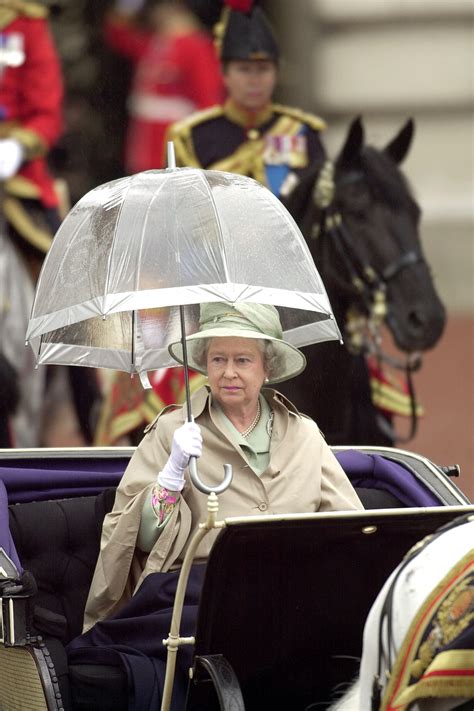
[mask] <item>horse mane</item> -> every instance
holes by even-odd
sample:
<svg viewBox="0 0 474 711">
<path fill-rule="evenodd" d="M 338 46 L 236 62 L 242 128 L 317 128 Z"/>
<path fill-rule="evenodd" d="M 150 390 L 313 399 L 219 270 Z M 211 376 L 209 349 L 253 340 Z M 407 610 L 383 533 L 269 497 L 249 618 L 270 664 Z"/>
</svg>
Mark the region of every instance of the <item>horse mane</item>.
<svg viewBox="0 0 474 711">
<path fill-rule="evenodd" d="M 359 700 L 360 694 L 360 679 L 358 676 L 352 683 L 348 684 L 348 688 L 328 707 L 328 711 L 353 711 L 360 708 Z"/>
<path fill-rule="evenodd" d="M 371 146 L 364 146 L 359 157 L 361 169 L 372 193 L 396 211 L 407 211 L 418 218 L 420 209 L 413 196 L 412 188 L 406 178 L 391 158 L 382 150 L 378 150 Z"/>
<path fill-rule="evenodd" d="M 382 150 L 377 149 L 370 145 L 363 147 L 353 166 L 348 166 L 347 170 L 361 170 L 372 194 L 388 205 L 395 211 L 406 211 L 416 218 L 420 215 L 420 208 L 413 195 L 412 189 L 407 179 L 389 155 Z M 320 169 L 320 165 L 314 165 L 304 175 L 284 203 L 296 220 L 306 213 L 308 204 L 312 203 L 311 194 L 317 180 Z M 346 172 L 346 168 L 339 168 L 340 175 Z M 337 157 L 334 164 L 338 165 Z M 338 181 L 336 176 L 336 187 Z"/>
</svg>

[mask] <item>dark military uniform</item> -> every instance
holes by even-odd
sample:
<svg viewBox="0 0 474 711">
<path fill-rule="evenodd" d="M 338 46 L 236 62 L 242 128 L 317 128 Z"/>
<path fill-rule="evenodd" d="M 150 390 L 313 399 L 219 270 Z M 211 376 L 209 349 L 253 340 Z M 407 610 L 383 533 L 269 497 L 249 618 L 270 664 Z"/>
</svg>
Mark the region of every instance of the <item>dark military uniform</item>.
<svg viewBox="0 0 474 711">
<path fill-rule="evenodd" d="M 297 109 L 276 104 L 270 104 L 259 111 L 249 111 L 236 105 L 231 98 L 226 103 L 193 115 L 171 127 L 168 133 L 168 139 L 174 142 L 176 157 L 179 165 L 213 169 L 231 172 L 251 177 L 268 187 L 278 198 L 287 195 L 307 170 L 316 165 L 321 167 L 325 159 L 325 151 L 320 139 L 320 133 L 326 126 L 322 119 Z M 266 60 L 278 64 L 279 48 L 271 26 L 261 8 L 250 3 L 247 11 L 231 10 L 231 2 L 224 10 L 216 31 L 216 39 L 220 47 L 220 55 L 225 70 L 226 62 Z"/>
<path fill-rule="evenodd" d="M 173 125 L 168 132 L 168 139 L 174 143 L 176 158 L 178 165 L 213 169 L 236 173 L 254 178 L 271 189 L 274 194 L 280 197 L 283 185 L 290 190 L 291 172 L 301 178 L 307 169 L 316 163 L 322 165 L 325 159 L 325 151 L 320 138 L 320 132 L 327 126 L 322 119 L 297 109 L 273 103 L 260 112 L 252 113 L 240 109 L 229 99 L 224 105 L 213 107 L 195 114 Z"/>
</svg>

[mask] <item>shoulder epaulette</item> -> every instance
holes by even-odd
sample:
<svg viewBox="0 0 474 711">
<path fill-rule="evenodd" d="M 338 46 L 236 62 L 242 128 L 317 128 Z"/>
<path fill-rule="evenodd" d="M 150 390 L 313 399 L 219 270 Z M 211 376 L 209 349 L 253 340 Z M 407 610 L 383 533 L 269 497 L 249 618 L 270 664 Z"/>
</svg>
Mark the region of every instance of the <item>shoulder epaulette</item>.
<svg viewBox="0 0 474 711">
<path fill-rule="evenodd" d="M 177 165 L 195 167 L 202 167 L 195 153 L 192 133 L 194 128 L 199 125 L 215 118 L 222 116 L 223 110 L 219 104 L 195 113 L 169 126 L 166 132 L 165 141 L 173 141 L 174 145 Z"/>
<path fill-rule="evenodd" d="M 327 126 L 326 122 L 321 118 L 313 114 L 308 113 L 300 109 L 278 104 L 274 104 L 273 107 L 275 113 L 286 115 L 301 121 L 309 126 L 313 129 L 318 131 L 325 130 Z"/>
<path fill-rule="evenodd" d="M 44 5 L 44 4 L 36 2 L 25 2 L 20 4 L 23 6 L 22 13 L 26 16 L 35 19 L 39 19 L 47 17 L 49 14 L 49 8 Z"/>
<path fill-rule="evenodd" d="M 192 114 L 177 122 L 172 125 L 172 133 L 185 133 L 190 131 L 197 125 L 211 119 L 219 117 L 223 114 L 223 107 L 219 105 L 216 105 Z"/>
</svg>

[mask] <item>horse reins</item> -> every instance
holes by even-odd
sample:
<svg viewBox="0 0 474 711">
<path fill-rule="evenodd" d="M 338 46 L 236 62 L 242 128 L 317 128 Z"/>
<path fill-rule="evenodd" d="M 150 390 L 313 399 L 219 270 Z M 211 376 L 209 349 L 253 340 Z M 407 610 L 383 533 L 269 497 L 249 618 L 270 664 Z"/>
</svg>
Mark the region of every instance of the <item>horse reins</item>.
<svg viewBox="0 0 474 711">
<path fill-rule="evenodd" d="M 387 309 L 386 297 L 387 283 L 408 267 L 424 261 L 420 251 L 412 249 L 401 253 L 400 257 L 387 265 L 379 275 L 376 271 L 355 246 L 354 241 L 339 212 L 333 208 L 336 187 L 361 181 L 365 175 L 360 171 L 351 171 L 336 183 L 334 177 L 334 164 L 330 161 L 326 161 L 317 179 L 313 194 L 315 204 L 321 211 L 321 218 L 317 235 L 326 235 L 330 238 L 335 249 L 348 274 L 352 285 L 361 299 L 367 313 L 366 322 L 372 339 L 365 338 L 353 331 L 350 347 L 355 351 L 374 356 L 380 370 L 383 363 L 388 363 L 394 368 L 404 371 L 410 400 L 410 430 L 406 436 L 399 436 L 385 418 L 378 420 L 378 426 L 388 437 L 398 442 L 409 442 L 416 434 L 418 422 L 417 405 L 412 374 L 421 366 L 421 356 L 409 354 L 403 362 L 387 355 L 381 349 L 380 328 L 385 321 L 389 324 L 393 318 Z"/>
</svg>

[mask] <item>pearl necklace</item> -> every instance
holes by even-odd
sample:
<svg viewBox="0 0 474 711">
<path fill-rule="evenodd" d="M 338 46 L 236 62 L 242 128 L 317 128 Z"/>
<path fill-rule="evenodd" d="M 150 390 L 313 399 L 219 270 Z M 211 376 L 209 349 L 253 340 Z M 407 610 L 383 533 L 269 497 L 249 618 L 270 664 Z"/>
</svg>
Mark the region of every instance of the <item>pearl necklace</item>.
<svg viewBox="0 0 474 711">
<path fill-rule="evenodd" d="M 240 433 L 242 437 L 247 438 L 250 434 L 255 428 L 260 420 L 261 412 L 260 400 L 257 400 L 257 412 L 255 417 L 251 424 L 244 431 Z"/>
</svg>

